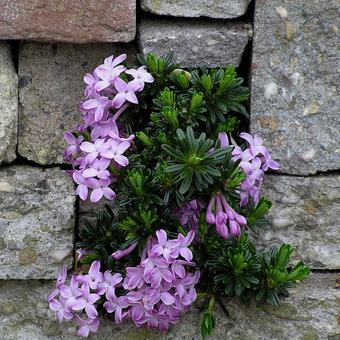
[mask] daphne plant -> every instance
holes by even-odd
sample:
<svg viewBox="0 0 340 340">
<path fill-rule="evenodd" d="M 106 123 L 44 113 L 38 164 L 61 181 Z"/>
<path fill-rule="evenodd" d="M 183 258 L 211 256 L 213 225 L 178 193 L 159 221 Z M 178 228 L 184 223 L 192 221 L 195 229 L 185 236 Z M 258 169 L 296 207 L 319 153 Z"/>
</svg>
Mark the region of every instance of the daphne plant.
<svg viewBox="0 0 340 340">
<path fill-rule="evenodd" d="M 196 299 L 203 309 L 201 327 L 202 337 L 208 336 L 215 326 L 214 307 L 217 302 L 227 314 L 227 298 L 238 296 L 245 300 L 253 297 L 256 303 L 268 303 L 278 306 L 291 287 L 308 276 L 310 270 L 301 262 L 290 266 L 293 247 L 287 244 L 271 246 L 269 250 L 257 248 L 256 242 L 271 203 L 260 194 L 266 171 L 279 169 L 279 164 L 274 161 L 259 136 L 241 132 L 248 116 L 245 105 L 248 98 L 248 90 L 233 68 L 183 70 L 172 64 L 172 54 L 161 59 L 150 53 L 147 57 L 137 56 L 139 64 L 136 68 L 129 68 L 123 64 L 127 55 L 108 58 L 90 74 L 85 75 L 85 98 L 80 107 L 83 122 L 75 129 L 64 134 L 69 145 L 65 151 L 65 158 L 73 166 L 69 172 L 77 185 L 76 193 L 82 201 L 88 199 L 93 203 L 107 199 L 105 211 L 99 211 L 96 222 L 85 221 L 77 247 L 77 269 L 68 282 L 65 266 L 48 300 L 59 321 L 74 320 L 79 326 L 78 335 L 85 337 L 98 330 L 102 313 L 112 314 L 114 321 L 121 324 L 124 319 L 131 319 L 137 327 L 157 328 L 163 330 L 180 321 L 181 315 L 189 309 Z"/>
</svg>

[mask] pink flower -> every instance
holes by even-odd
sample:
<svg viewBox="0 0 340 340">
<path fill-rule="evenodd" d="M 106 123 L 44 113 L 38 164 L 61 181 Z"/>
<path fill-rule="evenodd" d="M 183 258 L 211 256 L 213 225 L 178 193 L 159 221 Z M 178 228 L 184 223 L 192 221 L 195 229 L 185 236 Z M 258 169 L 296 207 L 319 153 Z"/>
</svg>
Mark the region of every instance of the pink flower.
<svg viewBox="0 0 340 340">
<path fill-rule="evenodd" d="M 114 83 L 116 88 L 118 92 L 112 101 L 112 105 L 113 107 L 118 109 L 119 108 L 127 101 L 134 104 L 138 104 L 138 100 L 135 94 L 135 92 L 142 90 L 140 81 L 133 80 L 128 83 L 119 78 L 117 78 Z"/>
<path fill-rule="evenodd" d="M 106 180 L 110 177 L 110 173 L 107 169 L 110 164 L 110 160 L 108 159 L 103 158 L 99 159 L 95 159 L 91 164 L 90 167 L 84 170 L 83 170 L 82 174 L 84 178 L 95 177 Z"/>
<path fill-rule="evenodd" d="M 124 65 L 116 66 L 126 59 L 126 54 L 123 54 L 117 57 L 118 58 L 113 59 L 113 55 L 105 59 L 104 64 L 97 67 L 95 71 L 95 73 L 101 80 L 96 83 L 95 87 L 96 91 L 100 91 L 106 88 L 111 86 L 114 82 L 125 69 Z"/>
<path fill-rule="evenodd" d="M 218 139 L 220 143 L 220 148 L 225 148 L 229 146 L 229 142 L 228 135 L 224 132 L 220 132 L 218 135 Z"/>
<path fill-rule="evenodd" d="M 73 312 L 67 309 L 66 309 L 65 305 L 66 299 L 62 297 L 60 297 L 60 300 L 54 299 L 53 298 L 50 302 L 49 300 L 49 307 L 56 315 L 59 322 L 62 322 L 63 320 L 64 319 L 69 320 L 73 319 L 74 315 Z"/>
<path fill-rule="evenodd" d="M 72 176 L 74 181 L 78 184 L 75 194 L 80 196 L 79 197 L 83 200 L 86 200 L 88 196 L 88 189 L 90 184 L 88 183 L 88 179 L 84 177 L 80 171 L 78 171 L 74 170 Z"/>
<path fill-rule="evenodd" d="M 247 223 L 246 219 L 231 208 L 223 195 L 212 195 L 211 199 L 208 206 L 206 214 L 206 219 L 207 223 L 211 224 L 215 224 L 217 233 L 225 239 L 227 239 L 230 235 L 239 236 L 241 233 L 241 227 L 246 227 Z M 212 212 L 214 208 L 215 212 Z"/>
<path fill-rule="evenodd" d="M 243 151 L 239 146 L 235 145 L 232 154 L 232 160 L 235 161 L 241 160 L 240 166 L 247 176 L 245 180 L 241 184 L 239 192 L 240 194 L 240 206 L 244 206 L 248 203 L 250 198 L 252 198 L 255 204 L 258 204 L 260 192 L 264 176 L 264 172 L 270 169 L 275 170 L 279 170 L 279 164 L 273 160 L 269 152 L 262 144 L 262 140 L 258 135 L 254 135 L 254 137 L 247 133 L 241 133 L 240 137 L 247 141 L 247 148 Z"/>
<path fill-rule="evenodd" d="M 64 159 L 69 160 L 71 160 L 71 156 L 73 156 L 78 152 L 80 151 L 79 147 L 82 142 L 83 142 L 84 138 L 83 136 L 80 136 L 76 138 L 71 132 L 65 132 L 64 137 L 64 138 L 69 145 L 65 150 L 64 153 Z"/>
<path fill-rule="evenodd" d="M 89 285 L 85 284 L 83 284 L 81 289 L 83 293 L 80 299 L 81 299 L 83 304 L 81 305 L 83 306 L 81 309 L 85 308 L 85 311 L 87 315 L 90 319 L 95 319 L 98 317 L 98 313 L 96 308 L 93 304 L 100 299 L 99 295 L 95 293 L 91 293 L 90 290 Z"/>
<path fill-rule="evenodd" d="M 146 70 L 146 66 L 142 66 L 137 69 L 138 70 L 132 69 L 126 70 L 125 73 L 131 75 L 135 80 L 140 81 L 141 85 L 141 89 L 139 90 L 143 90 L 144 86 L 144 83 L 152 83 L 154 80 L 153 76 L 149 73 Z"/>
<path fill-rule="evenodd" d="M 107 143 L 105 149 L 103 149 L 100 153 L 101 156 L 111 160 L 113 160 L 120 165 L 124 167 L 128 165 L 129 161 L 127 157 L 122 154 L 130 147 L 130 142 L 126 141 L 124 142 L 120 142 L 116 140 L 112 139 L 110 139 Z"/>
<path fill-rule="evenodd" d="M 94 117 L 95 123 L 99 121 L 103 118 L 105 110 L 110 106 L 110 101 L 108 97 L 96 95 L 93 99 L 89 99 L 82 104 L 82 108 L 86 110 L 94 110 Z"/>
<path fill-rule="evenodd" d="M 178 239 L 177 240 L 173 240 L 169 242 L 172 248 L 170 256 L 173 258 L 177 258 L 180 254 L 186 261 L 190 262 L 192 260 L 193 256 L 193 255 L 191 251 L 188 247 L 191 243 L 193 240 L 195 236 L 195 232 L 191 230 L 185 237 L 181 234 L 178 235 Z"/>
<path fill-rule="evenodd" d="M 97 289 L 99 283 L 103 282 L 104 277 L 102 272 L 100 272 L 100 261 L 96 261 L 92 262 L 91 266 L 87 275 L 77 277 L 77 281 L 83 283 L 87 284 L 91 289 Z"/>
<path fill-rule="evenodd" d="M 111 313 L 115 312 L 115 323 L 120 324 L 125 316 L 127 316 L 128 312 L 123 312 L 123 309 L 126 308 L 130 307 L 130 305 L 127 300 L 127 296 L 122 296 L 118 297 L 114 295 L 111 295 L 109 299 L 103 305 L 107 312 Z"/>
<path fill-rule="evenodd" d="M 138 243 L 139 242 L 133 242 L 130 246 L 122 250 L 119 250 L 113 253 L 112 256 L 115 260 L 118 260 L 125 256 L 129 254 L 137 247 Z"/>
<path fill-rule="evenodd" d="M 84 92 L 85 97 L 88 98 L 95 96 L 97 94 L 95 88 L 96 83 L 100 80 L 96 74 L 93 75 L 89 73 L 87 73 L 84 77 L 83 79 L 84 81 L 87 85 Z"/>
<path fill-rule="evenodd" d="M 90 165 L 98 156 L 100 153 L 103 157 L 102 153 L 107 150 L 108 150 L 109 146 L 105 139 L 98 139 L 93 142 L 84 142 L 80 145 L 80 149 L 87 154 L 85 158 L 86 162 Z"/>
<path fill-rule="evenodd" d="M 115 296 L 115 288 L 118 284 L 122 282 L 123 278 L 121 274 L 120 273 L 116 273 L 112 276 L 111 271 L 107 270 L 106 270 L 103 275 L 104 279 L 98 285 L 97 293 L 100 295 L 106 294 L 106 297 L 108 300 Z"/>
<path fill-rule="evenodd" d="M 116 123 L 112 118 L 111 118 L 104 122 L 98 122 L 93 125 L 93 129 L 91 133 L 91 137 L 93 141 L 99 138 L 111 137 L 113 139 L 121 142 L 126 141 L 130 142 L 134 139 L 135 135 L 131 135 L 127 138 L 125 138 L 121 137 Z"/>
<path fill-rule="evenodd" d="M 98 330 L 100 323 L 98 319 L 93 319 L 89 318 L 84 320 L 80 316 L 76 315 L 75 318 L 78 325 L 80 326 L 78 331 L 77 334 L 78 336 L 83 337 L 88 337 L 90 333 L 96 333 Z"/>
<path fill-rule="evenodd" d="M 64 262 L 62 269 L 57 278 L 56 287 L 49 295 L 48 298 L 48 302 L 49 302 L 60 293 L 60 289 L 64 284 L 66 280 L 67 274 L 67 266 Z"/>
</svg>

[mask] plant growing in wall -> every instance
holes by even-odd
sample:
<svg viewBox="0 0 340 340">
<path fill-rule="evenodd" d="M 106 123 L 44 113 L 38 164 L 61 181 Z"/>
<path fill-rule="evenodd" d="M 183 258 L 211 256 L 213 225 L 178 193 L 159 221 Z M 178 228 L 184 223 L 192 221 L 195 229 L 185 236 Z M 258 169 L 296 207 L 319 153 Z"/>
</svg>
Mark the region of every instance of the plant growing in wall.
<svg viewBox="0 0 340 340">
<path fill-rule="evenodd" d="M 79 325 L 78 335 L 85 337 L 99 329 L 99 316 L 105 312 L 118 324 L 130 318 L 136 326 L 167 330 L 170 326 L 179 322 L 181 317 L 197 299 L 203 310 L 200 327 L 203 337 L 208 336 L 214 327 L 214 307 L 218 303 L 227 314 L 228 307 L 227 298 L 237 296 L 247 300 L 253 296 L 257 304 L 268 303 L 278 306 L 293 285 L 308 276 L 309 270 L 301 261 L 293 266 L 288 264 L 294 248 L 287 244 L 259 250 L 255 242 L 272 203 L 259 195 L 266 171 L 279 168 L 258 136 L 241 131 L 248 116 L 245 105 L 248 98 L 248 90 L 237 76 L 233 67 L 184 71 L 172 63 L 172 54 L 161 59 L 151 53 L 146 58 L 138 56 L 139 67 L 129 68 L 123 64 L 127 55 L 108 58 L 90 74 L 85 75 L 85 100 L 81 103 L 82 123 L 75 129 L 64 134 L 69 145 L 65 151 L 65 158 L 73 167 L 69 172 L 77 185 L 76 193 L 81 199 L 95 203 L 105 198 L 113 203 L 99 212 L 95 223 L 87 221 L 80 234 L 76 272 L 68 279 L 65 265 L 57 281 L 56 287 L 48 298 L 50 307 L 56 314 L 59 321 L 72 320 Z"/>
</svg>

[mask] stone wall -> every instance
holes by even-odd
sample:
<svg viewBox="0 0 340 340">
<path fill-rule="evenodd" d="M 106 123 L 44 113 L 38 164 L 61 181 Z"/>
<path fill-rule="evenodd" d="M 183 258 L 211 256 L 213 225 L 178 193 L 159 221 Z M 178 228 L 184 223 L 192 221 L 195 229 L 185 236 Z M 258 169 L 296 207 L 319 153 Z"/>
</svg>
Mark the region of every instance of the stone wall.
<svg viewBox="0 0 340 340">
<path fill-rule="evenodd" d="M 298 287 L 280 308 L 246 306 L 236 299 L 227 302 L 230 317 L 218 315 L 218 326 L 211 339 L 340 339 L 340 298 L 339 294 L 340 246 L 340 117 L 338 113 L 340 104 L 339 85 L 339 21 L 340 13 L 338 0 L 321 1 L 317 0 L 214 0 L 146 0 L 92 1 L 0 0 L 0 261 L 0 339 L 75 339 L 75 330 L 72 325 L 59 325 L 48 309 L 46 297 L 63 260 L 72 266 L 74 237 L 83 216 L 93 216 L 93 210 L 75 199 L 72 182 L 63 171 L 62 151 L 65 145 L 61 134 L 79 121 L 78 105 L 83 93 L 82 76 L 109 55 L 125 52 L 133 56 L 138 50 L 145 53 L 152 51 L 162 54 L 175 49 L 177 61 L 182 67 L 204 65 L 211 67 L 235 64 L 251 85 L 251 131 L 260 133 L 282 167 L 279 173 L 268 176 L 265 185 L 266 194 L 274 203 L 270 218 L 270 224 L 263 235 L 262 243 L 289 242 L 297 246 L 296 259 L 304 259 L 315 271 L 306 283 Z M 106 319 L 102 330 L 92 339 L 110 339 L 114 336 L 120 339 L 200 339 L 195 307 L 179 325 L 166 334 L 135 329 L 129 325 L 117 329 Z"/>
</svg>

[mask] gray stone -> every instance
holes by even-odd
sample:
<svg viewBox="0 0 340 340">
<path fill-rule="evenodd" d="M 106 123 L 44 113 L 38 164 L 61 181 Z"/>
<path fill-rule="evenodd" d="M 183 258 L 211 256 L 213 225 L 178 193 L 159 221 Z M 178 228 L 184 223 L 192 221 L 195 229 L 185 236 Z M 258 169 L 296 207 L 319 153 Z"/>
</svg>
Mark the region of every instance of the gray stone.
<svg viewBox="0 0 340 340">
<path fill-rule="evenodd" d="M 136 0 L 115 0 L 87 1 L 81 0 L 63 1 L 41 0 L 0 0 L 0 39 L 13 39 L 53 41 L 74 42 L 78 43 L 99 42 L 128 42 L 133 40 L 135 36 L 136 26 Z"/>
<path fill-rule="evenodd" d="M 338 0 L 323 1 L 317 0 L 292 1 L 288 0 L 262 0 L 256 3 L 253 50 L 251 111 L 251 131 L 261 134 L 274 156 L 281 164 L 281 172 L 292 174 L 313 174 L 317 172 L 340 168 L 340 117 L 339 113 L 340 99 L 340 75 L 338 46 L 340 42 L 339 26 L 340 8 Z"/>
<path fill-rule="evenodd" d="M 75 222 L 75 202 L 74 189 L 72 181 L 65 172 L 58 168 L 41 169 L 29 166 L 16 166 L 0 168 L 0 237 L 2 241 L 0 247 L 0 260 L 1 264 L 0 279 L 48 279 L 55 278 L 60 269 L 60 262 L 66 259 L 68 264 L 72 264 L 73 237 Z"/>
<path fill-rule="evenodd" d="M 270 222 L 269 226 L 264 228 L 261 234 L 267 246 L 272 244 L 286 242 L 290 243 L 296 247 L 296 259 L 302 259 L 311 267 L 317 269 L 340 269 L 340 254 L 339 250 L 340 238 L 340 224 L 339 220 L 340 212 L 340 175 L 329 175 L 306 177 L 273 175 L 266 177 L 264 195 L 272 201 L 273 205 L 268 217 Z"/>
<path fill-rule="evenodd" d="M 227 19 L 239 17 L 244 15 L 251 0 L 199 0 L 201 1 L 193 0 L 179 0 L 175 1 L 171 0 L 142 0 L 141 5 L 142 9 L 149 12 L 160 15 L 164 15 L 180 17 L 199 17 L 204 16 L 214 18 Z"/>
<path fill-rule="evenodd" d="M 217 309 L 216 328 L 212 335 L 209 339 L 227 339 L 238 340 L 242 339 L 271 340 L 294 339 L 308 340 L 317 339 L 323 340 L 330 339 L 338 339 L 340 335 L 339 319 L 339 293 L 336 289 L 338 274 L 326 273 L 315 273 L 302 284 L 291 290 L 291 296 L 278 308 L 268 306 L 256 307 L 254 303 L 246 305 L 235 299 L 228 300 L 227 307 L 231 317 L 227 317 Z M 65 322 L 59 326 L 52 314 L 48 309 L 46 298 L 53 285 L 50 281 L 1 281 L 0 286 L 0 332 L 3 340 L 26 340 L 30 339 L 39 340 L 68 340 L 75 339 L 76 330 L 73 323 Z M 182 320 L 178 325 L 173 326 L 169 332 L 164 333 L 143 329 L 137 329 L 129 323 L 125 323 L 120 327 L 114 326 L 113 321 L 103 320 L 98 333 L 90 339 L 110 339 L 114 337 L 118 339 L 133 340 L 141 339 L 148 340 L 164 339 L 171 340 L 179 339 L 188 340 L 201 340 L 199 325 L 200 316 L 197 309 L 193 308 Z"/>
<path fill-rule="evenodd" d="M 161 56 L 165 55 L 170 51 L 175 51 L 175 62 L 180 64 L 183 67 L 195 67 L 199 66 L 216 67 L 223 67 L 228 64 L 232 64 L 238 66 L 245 48 L 248 42 L 249 36 L 251 30 L 249 25 L 237 22 L 214 22 L 184 21 L 154 20 L 144 19 L 139 26 L 139 42 L 141 51 L 145 54 L 152 52 Z"/>
<path fill-rule="evenodd" d="M 116 55 L 125 52 L 131 56 L 135 56 L 135 48 L 130 45 L 118 45 L 108 44 L 86 45 L 51 44 L 26 42 L 21 46 L 19 56 L 19 95 L 20 99 L 18 151 L 21 156 L 40 164 L 59 164 L 63 162 L 63 151 L 66 145 L 63 137 L 63 133 L 79 124 L 81 120 L 81 115 L 78 109 L 85 87 L 83 76 L 88 72 L 92 72 L 96 66 L 102 63 L 104 58 L 112 54 Z"/>
<path fill-rule="evenodd" d="M 0 148 L 0 163 L 4 162 L 7 163 L 12 162 L 16 157 L 17 133 L 18 109 L 18 78 L 12 61 L 12 57 L 9 45 L 3 42 L 0 45 L 0 141 L 1 139 Z"/>
</svg>

